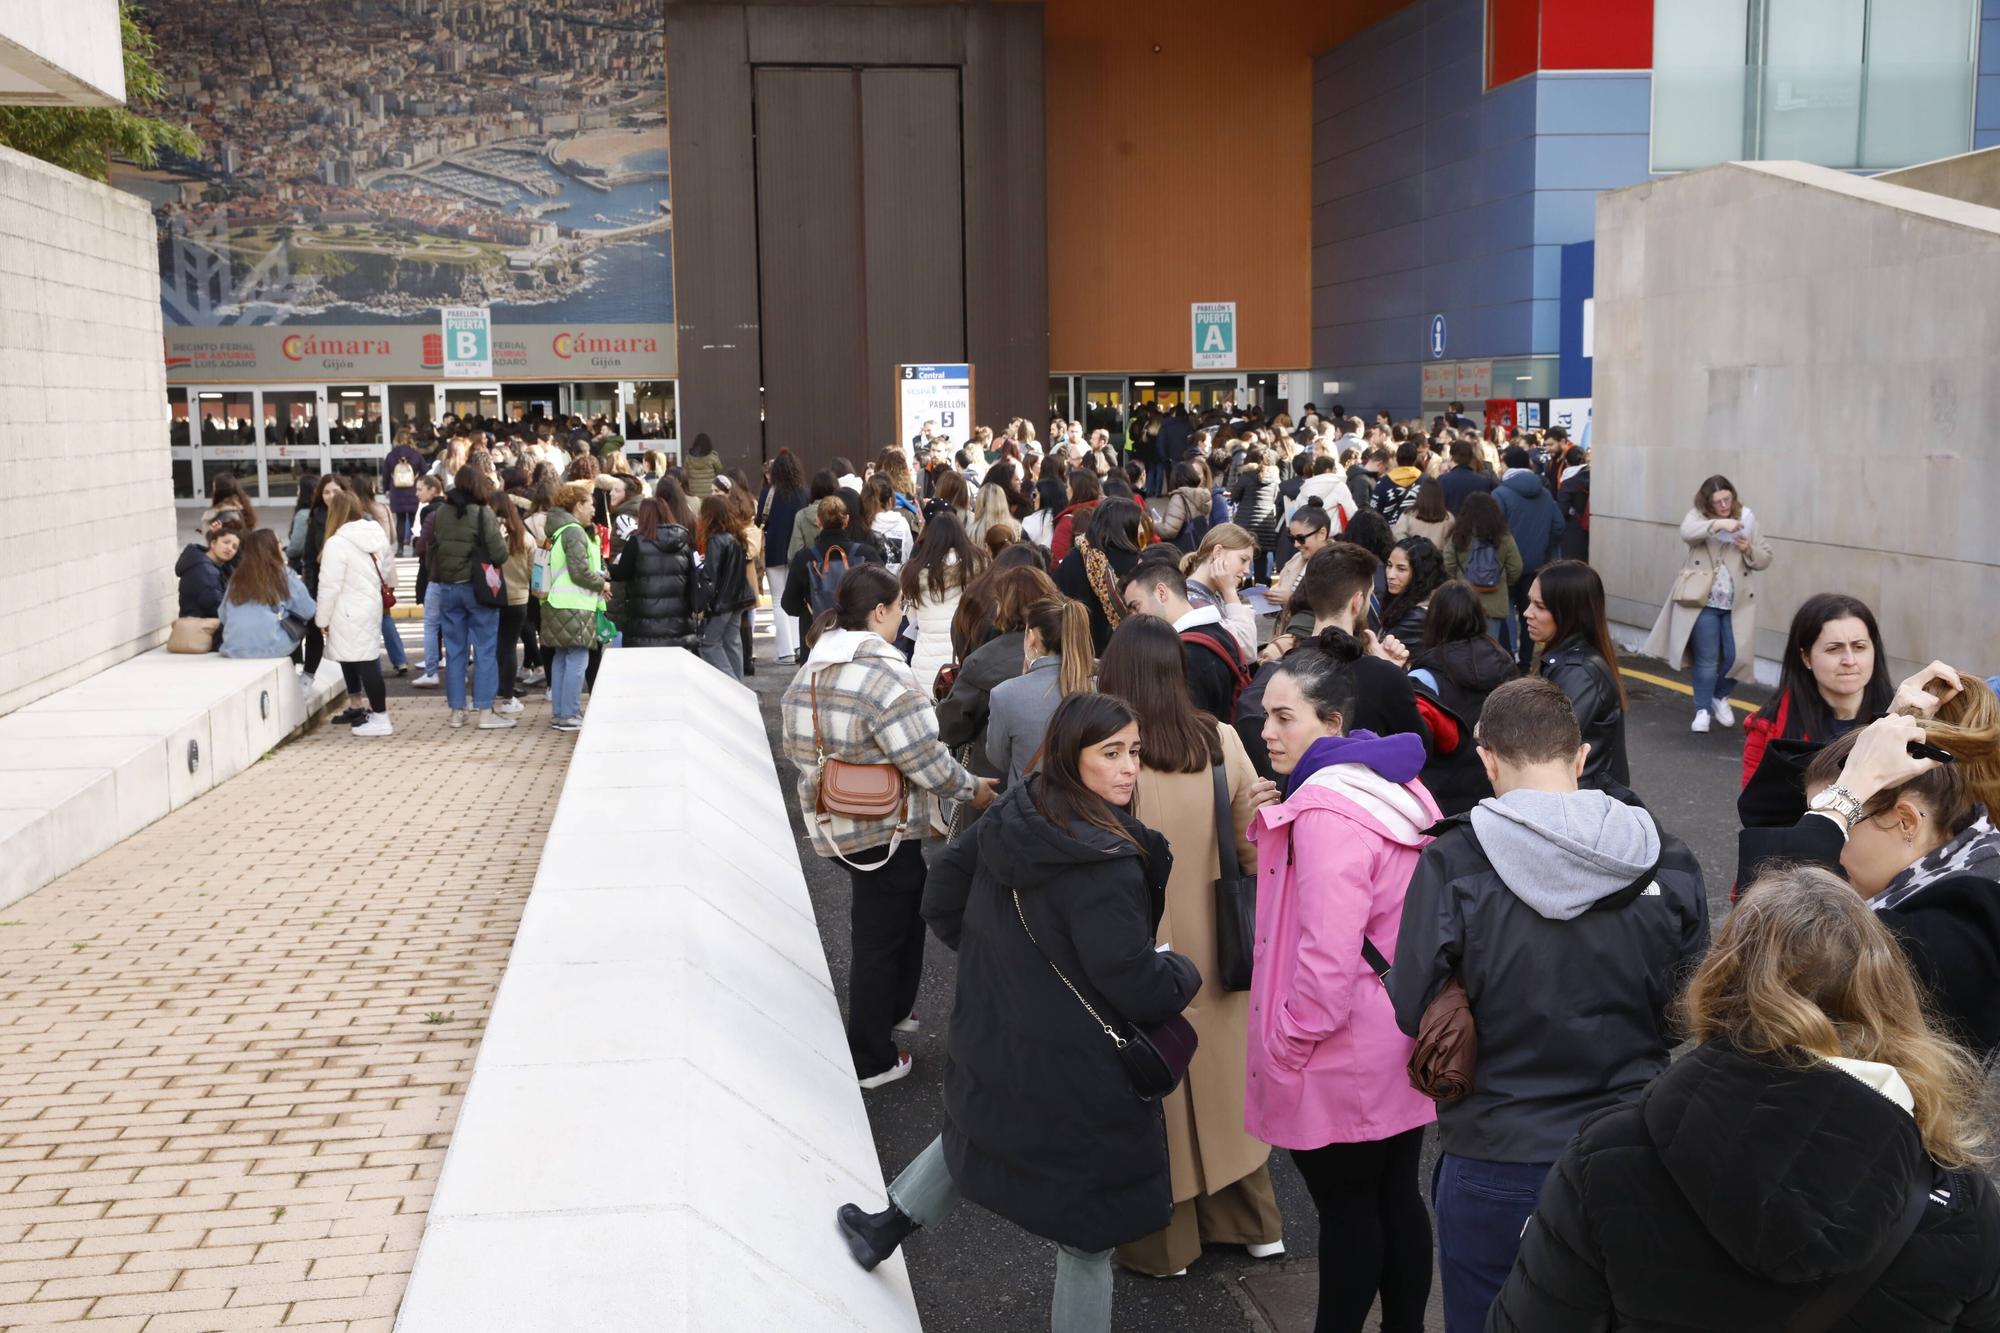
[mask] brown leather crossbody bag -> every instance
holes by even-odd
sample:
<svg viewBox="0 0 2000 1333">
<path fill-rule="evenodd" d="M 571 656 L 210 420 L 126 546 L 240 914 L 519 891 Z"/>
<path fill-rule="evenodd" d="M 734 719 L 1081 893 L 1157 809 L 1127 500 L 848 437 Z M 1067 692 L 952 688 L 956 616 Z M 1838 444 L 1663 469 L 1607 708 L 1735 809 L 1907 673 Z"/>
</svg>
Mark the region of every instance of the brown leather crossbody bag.
<svg viewBox="0 0 2000 1333">
<path fill-rule="evenodd" d="M 897 817 L 884 859 L 871 865 L 861 865 L 836 852 L 836 857 L 857 870 L 879 870 L 895 854 L 909 827 L 908 797 L 904 776 L 893 763 L 865 764 L 831 757 L 824 751 L 816 673 L 810 685 L 818 776 L 815 814 L 823 827 L 835 816 L 859 822 L 872 822 Z"/>
</svg>

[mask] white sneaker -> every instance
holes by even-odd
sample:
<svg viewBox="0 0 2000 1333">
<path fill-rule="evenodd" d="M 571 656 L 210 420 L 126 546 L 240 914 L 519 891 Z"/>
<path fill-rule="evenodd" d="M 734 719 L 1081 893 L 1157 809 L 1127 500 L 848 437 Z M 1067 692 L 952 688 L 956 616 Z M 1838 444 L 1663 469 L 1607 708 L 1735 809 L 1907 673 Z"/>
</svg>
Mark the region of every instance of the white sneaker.
<svg viewBox="0 0 2000 1333">
<path fill-rule="evenodd" d="M 1715 721 L 1724 728 L 1733 728 L 1736 724 L 1736 717 L 1729 703 L 1722 699 L 1716 699 L 1712 706 L 1712 711 Z"/>
<path fill-rule="evenodd" d="M 523 712 L 524 707 L 518 697 L 497 699 L 492 709 L 496 714 L 513 715 Z"/>
<path fill-rule="evenodd" d="M 449 726 L 455 729 L 464 727 L 466 720 L 466 710 L 461 708 L 450 710 Z"/>
<path fill-rule="evenodd" d="M 1696 713 L 1691 724 L 1691 732 L 1705 734 L 1711 730 L 1711 717 L 1708 711 Z"/>
<path fill-rule="evenodd" d="M 913 1069 L 913 1058 L 908 1052 L 901 1052 L 896 1064 L 876 1075 L 858 1080 L 860 1088 L 864 1090 L 871 1090 L 906 1077 Z"/>
<path fill-rule="evenodd" d="M 371 713 L 364 721 L 351 728 L 351 734 L 358 737 L 386 737 L 393 734 L 393 728 L 388 713 Z"/>
<path fill-rule="evenodd" d="M 1286 1253 L 1285 1243 L 1281 1239 L 1273 1242 L 1246 1245 L 1246 1252 L 1250 1257 L 1258 1259 L 1267 1259 L 1281 1257 Z"/>
<path fill-rule="evenodd" d="M 413 688 L 425 689 L 438 688 L 441 682 L 439 677 L 434 673 L 425 673 L 420 675 L 412 682 Z"/>
<path fill-rule="evenodd" d="M 505 716 L 497 708 L 483 714 L 477 726 L 481 730 L 493 730 L 514 728 L 517 724 L 513 718 Z"/>
<path fill-rule="evenodd" d="M 920 1018 L 913 1012 L 902 1020 L 892 1026 L 892 1032 L 904 1034 L 919 1032 L 922 1026 Z"/>
</svg>

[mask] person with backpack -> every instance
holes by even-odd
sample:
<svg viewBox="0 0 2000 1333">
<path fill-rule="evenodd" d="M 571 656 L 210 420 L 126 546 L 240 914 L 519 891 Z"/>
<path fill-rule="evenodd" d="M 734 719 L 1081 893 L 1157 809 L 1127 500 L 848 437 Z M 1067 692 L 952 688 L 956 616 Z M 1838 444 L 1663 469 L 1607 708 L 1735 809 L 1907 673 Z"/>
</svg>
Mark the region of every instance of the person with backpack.
<svg viewBox="0 0 2000 1333">
<path fill-rule="evenodd" d="M 1232 632 L 1223 624 L 1220 612 L 1215 606 L 1193 607 L 1187 595 L 1187 579 L 1180 572 L 1170 547 L 1163 557 L 1142 556 L 1122 585 L 1121 593 L 1132 613 L 1155 616 L 1170 623 L 1186 648 L 1186 677 L 1195 707 L 1230 725 L 1236 721 L 1238 700 L 1250 681 L 1254 668 Z"/>
<path fill-rule="evenodd" d="M 581 694 L 590 654 L 599 644 L 597 617 L 610 583 L 603 567 L 602 545 L 590 525 L 594 515 L 594 487 L 588 482 L 575 481 L 562 484 L 547 515 L 546 590 L 543 594 L 541 641 L 548 664 L 552 729 L 564 732 L 579 732 L 582 725 Z"/>
<path fill-rule="evenodd" d="M 380 471 L 381 489 L 386 496 L 395 524 L 395 536 L 398 554 L 406 553 L 412 541 L 415 519 L 420 504 L 416 483 L 426 468 L 426 461 L 414 444 L 414 436 L 407 427 L 396 431 L 395 444 L 383 458 Z"/>
<path fill-rule="evenodd" d="M 1417 485 L 1425 475 L 1418 463 L 1419 445 L 1414 439 L 1405 439 L 1396 447 L 1395 466 L 1389 469 L 1374 486 L 1370 499 L 1371 506 L 1392 526 L 1406 508 L 1413 502 Z"/>
<path fill-rule="evenodd" d="M 1446 578 L 1465 580 L 1478 594 L 1489 623 L 1489 634 L 1512 652 L 1516 639 L 1509 589 L 1520 577 L 1525 564 L 1497 501 L 1489 493 L 1475 492 L 1465 497 L 1442 551 Z"/>
<path fill-rule="evenodd" d="M 2000 1328 L 2000 1199 L 1982 1166 L 1986 1137 L 1978 1065 L 1928 1025 L 1920 993 L 1881 920 L 1852 889 L 1821 868 L 1791 867 L 1759 878 L 1733 910 L 1679 1005 L 1694 1047 L 1627 1104 L 1591 1118 L 1555 1164 L 1486 1327 L 1496 1333 L 1673 1333 L 1696 1328 L 1911 1333 Z"/>
<path fill-rule="evenodd" d="M 818 533 L 791 558 L 780 609 L 807 622 L 833 608 L 840 582 L 852 568 L 879 562 L 873 549 L 851 538 L 848 527 L 849 511 L 845 501 L 835 494 L 822 498 L 815 511 Z"/>
<path fill-rule="evenodd" d="M 1277 460 L 1269 459 L 1262 445 L 1253 445 L 1246 450 L 1243 463 L 1230 487 L 1234 523 L 1250 532 L 1256 539 L 1257 547 L 1252 569 L 1260 581 L 1268 581 L 1273 568 L 1281 515 L 1281 468 Z"/>
<path fill-rule="evenodd" d="M 1433 1005 L 1464 1004 L 1469 1017 L 1470 1067 L 1459 1070 L 1468 1088 L 1437 1107 L 1441 1159 L 1432 1187 L 1447 1333 L 1479 1333 L 1511 1266 L 1549 1170 L 1593 1113 L 1635 1099 L 1666 1067 L 1675 1039 L 1669 1008 L 1709 940 L 1707 900 L 1699 862 L 1643 808 L 1579 785 L 1587 754 L 1571 701 L 1552 681 L 1528 678 L 1501 685 L 1488 696 L 1479 724 L 1478 755 L 1496 795 L 1435 827 L 1409 884 L 1387 983 L 1399 1027 L 1417 1038 Z M 1713 1151 L 1717 1140 L 1703 1136 L 1701 1152 Z"/>
<path fill-rule="evenodd" d="M 1209 528 L 1211 501 L 1197 462 L 1181 461 L 1174 464 L 1171 475 L 1171 488 L 1166 496 L 1155 524 L 1155 534 L 1164 541 L 1172 542 L 1181 552 L 1194 552 Z"/>
<path fill-rule="evenodd" d="M 486 502 L 491 486 L 484 472 L 473 462 L 460 468 L 443 503 L 432 517 L 427 545 L 432 587 L 441 610 L 441 628 L 446 666 L 444 677 L 452 728 L 462 727 L 467 719 L 466 667 L 472 667 L 472 710 L 482 714 L 477 725 L 482 731 L 515 727 L 515 719 L 494 709 L 499 682 L 498 651 L 500 607 L 504 602 L 504 581 L 495 600 L 487 602 L 475 585 L 483 564 L 497 570 L 505 565 L 508 553 L 506 536 L 498 517 Z"/>
<path fill-rule="evenodd" d="M 1580 444 L 1572 447 L 1567 464 L 1557 487 L 1556 496 L 1565 524 L 1560 543 L 1561 558 L 1589 561 L 1590 486 L 1589 454 L 1587 447 Z"/>
</svg>

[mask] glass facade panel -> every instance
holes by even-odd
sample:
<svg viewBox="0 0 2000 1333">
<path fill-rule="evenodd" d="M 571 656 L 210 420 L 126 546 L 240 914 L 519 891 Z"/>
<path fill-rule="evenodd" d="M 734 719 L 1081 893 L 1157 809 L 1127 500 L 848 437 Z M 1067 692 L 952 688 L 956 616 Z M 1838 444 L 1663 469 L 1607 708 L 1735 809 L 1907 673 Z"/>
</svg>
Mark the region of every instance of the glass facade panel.
<svg viewBox="0 0 2000 1333">
<path fill-rule="evenodd" d="M 380 459 L 388 452 L 381 386 L 330 386 L 326 392 L 330 471 L 339 475 L 374 474 L 379 471 Z"/>
<path fill-rule="evenodd" d="M 1867 63 L 1864 72 L 1861 168 L 1884 169 L 1919 163 L 1968 151 L 1976 78 L 1974 34 L 1978 18 L 1976 0 L 1898 0 L 1893 6 L 1874 3 L 1868 16 Z"/>
<path fill-rule="evenodd" d="M 318 475 L 323 465 L 317 392 L 307 389 L 269 389 L 262 391 L 264 460 L 267 499 L 296 498 L 302 479 Z"/>
<path fill-rule="evenodd" d="M 1729 160 L 1800 160 L 1838 169 L 1890 169 L 1964 152 L 1970 149 L 1977 21 L 1976 0 L 1657 0 L 1651 163 L 1655 171 L 1689 170 Z"/>
<path fill-rule="evenodd" d="M 1692 169 L 1745 157 L 1745 90 L 1749 0 L 1658 0 L 1655 10 L 1655 45 L 1653 84 L 1652 167 L 1656 172 Z"/>
<path fill-rule="evenodd" d="M 170 415 L 169 440 L 173 492 L 176 500 L 193 500 L 196 496 L 194 436 L 189 419 L 189 390 L 182 387 L 169 387 L 168 392 Z"/>
<path fill-rule="evenodd" d="M 232 473 L 251 495 L 259 494 L 258 449 L 254 395 L 251 390 L 203 390 L 196 391 L 194 405 L 200 421 L 200 476 L 194 479 L 200 496 L 209 495 L 216 477 L 225 472 Z"/>
</svg>

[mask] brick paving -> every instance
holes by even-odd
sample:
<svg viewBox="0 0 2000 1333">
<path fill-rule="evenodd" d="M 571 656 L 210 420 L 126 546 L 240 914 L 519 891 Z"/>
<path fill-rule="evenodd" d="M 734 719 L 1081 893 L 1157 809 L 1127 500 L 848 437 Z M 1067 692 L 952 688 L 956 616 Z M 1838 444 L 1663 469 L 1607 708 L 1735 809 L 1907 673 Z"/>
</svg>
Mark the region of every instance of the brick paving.
<svg viewBox="0 0 2000 1333">
<path fill-rule="evenodd" d="M 575 737 L 549 731 L 546 702 L 531 704 L 511 732 L 449 731 L 442 699 L 392 699 L 395 737 L 361 742 L 334 726 L 290 742 L 230 782 L 0 913 L 0 1329 L 84 1323 L 92 1333 L 239 1329 L 390 1330 L 485 1021 L 516 930 Z"/>
</svg>

